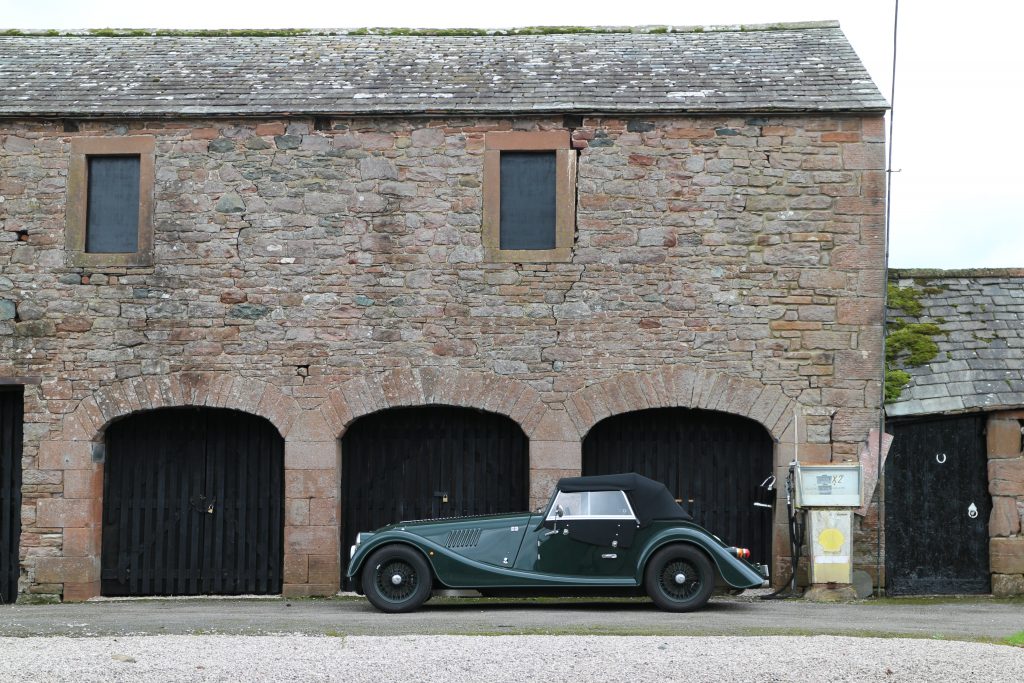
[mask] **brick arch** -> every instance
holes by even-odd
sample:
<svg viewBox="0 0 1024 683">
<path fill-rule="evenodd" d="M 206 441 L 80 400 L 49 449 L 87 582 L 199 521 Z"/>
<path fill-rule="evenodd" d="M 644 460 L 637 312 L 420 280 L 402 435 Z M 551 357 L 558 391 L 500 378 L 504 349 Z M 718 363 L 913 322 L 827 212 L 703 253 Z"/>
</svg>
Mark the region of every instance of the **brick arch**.
<svg viewBox="0 0 1024 683">
<path fill-rule="evenodd" d="M 63 584 L 62 596 L 65 601 L 83 600 L 100 595 L 100 565 L 103 485 L 103 464 L 93 460 L 93 445 L 104 440 L 105 430 L 112 422 L 142 411 L 181 406 L 202 406 L 234 409 L 262 417 L 270 421 L 286 441 L 286 479 L 289 435 L 310 411 L 303 411 L 294 399 L 265 381 L 212 372 L 188 372 L 171 375 L 139 377 L 114 382 L 96 390 L 64 418 L 59 429 L 40 443 L 37 459 L 38 470 L 59 473 L 62 496 L 36 499 L 34 523 L 23 527 L 23 535 L 37 533 L 38 529 L 59 529 L 63 540 L 58 555 L 25 559 L 24 564 L 34 584 Z M 285 549 L 285 565 L 296 553 Z"/>
<path fill-rule="evenodd" d="M 353 421 L 362 416 L 388 408 L 431 405 L 445 405 L 479 409 L 503 415 L 515 421 L 528 437 L 533 439 L 553 431 L 560 433 L 568 428 L 578 440 L 579 435 L 561 411 L 552 410 L 542 401 L 539 393 L 525 382 L 497 375 L 445 367 L 410 369 L 405 368 L 352 378 L 330 391 L 322 408 L 326 421 L 336 436 L 342 434 Z"/>
<path fill-rule="evenodd" d="M 90 396 L 80 402 L 77 408 L 64 419 L 60 441 L 101 441 L 108 424 L 136 412 L 168 407 L 199 406 L 228 408 L 264 417 L 274 425 L 282 436 L 286 437 L 301 410 L 294 398 L 282 393 L 279 388 L 262 380 L 212 372 L 186 372 L 173 375 L 138 377 L 115 382 L 98 389 Z"/>
<path fill-rule="evenodd" d="M 778 386 L 766 385 L 758 380 L 691 366 L 670 366 L 647 372 L 623 373 L 577 391 L 566 403 L 567 412 L 581 435 L 586 435 L 593 426 L 605 418 L 618 414 L 651 408 L 674 407 L 696 408 L 719 411 L 749 418 L 761 424 L 777 443 L 793 443 L 797 441 L 792 423 L 797 404 L 784 394 Z"/>
<path fill-rule="evenodd" d="M 613 415 L 652 408 L 680 407 L 713 410 L 749 418 L 763 426 L 774 441 L 774 459 L 775 475 L 781 480 L 785 477 L 787 465 L 799 447 L 802 458 L 813 445 L 817 456 L 829 449 L 828 444 L 806 444 L 806 421 L 801 417 L 798 428 L 794 426 L 794 414 L 800 405 L 786 396 L 778 386 L 766 385 L 758 380 L 692 366 L 669 366 L 652 371 L 623 373 L 577 391 L 566 402 L 566 411 L 580 434 L 585 435 L 600 421 Z M 781 576 L 788 560 L 782 542 L 773 543 L 773 576 Z M 776 504 L 774 518 L 775 539 L 784 538 L 786 525 L 785 506 Z"/>
</svg>

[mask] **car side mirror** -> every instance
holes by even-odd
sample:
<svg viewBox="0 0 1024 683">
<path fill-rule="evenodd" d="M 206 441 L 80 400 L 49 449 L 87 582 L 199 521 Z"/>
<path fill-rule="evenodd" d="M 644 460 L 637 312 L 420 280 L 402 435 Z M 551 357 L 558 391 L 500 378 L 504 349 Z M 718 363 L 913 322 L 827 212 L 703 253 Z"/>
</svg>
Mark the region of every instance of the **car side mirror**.
<svg viewBox="0 0 1024 683">
<path fill-rule="evenodd" d="M 564 510 L 561 505 L 557 505 L 555 513 L 557 518 L 560 518 L 564 516 Z"/>
</svg>

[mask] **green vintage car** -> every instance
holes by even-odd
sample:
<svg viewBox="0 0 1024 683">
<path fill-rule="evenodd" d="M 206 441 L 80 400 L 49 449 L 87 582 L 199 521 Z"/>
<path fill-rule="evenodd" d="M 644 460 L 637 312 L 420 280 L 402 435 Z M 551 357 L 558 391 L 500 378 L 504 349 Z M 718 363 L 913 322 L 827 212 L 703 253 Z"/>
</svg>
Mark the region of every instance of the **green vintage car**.
<svg viewBox="0 0 1024 683">
<path fill-rule="evenodd" d="M 702 608 L 716 587 L 733 591 L 763 586 L 767 579 L 767 567 L 746 562 L 749 552 L 726 544 L 693 521 L 663 484 L 633 473 L 561 479 L 547 506 L 539 512 L 397 522 L 372 532 L 361 532 L 351 550 L 346 582 L 384 612 L 407 612 L 418 608 L 438 589 L 475 589 L 486 595 L 573 595 L 586 594 L 647 595 L 663 610 L 682 612 Z"/>
</svg>

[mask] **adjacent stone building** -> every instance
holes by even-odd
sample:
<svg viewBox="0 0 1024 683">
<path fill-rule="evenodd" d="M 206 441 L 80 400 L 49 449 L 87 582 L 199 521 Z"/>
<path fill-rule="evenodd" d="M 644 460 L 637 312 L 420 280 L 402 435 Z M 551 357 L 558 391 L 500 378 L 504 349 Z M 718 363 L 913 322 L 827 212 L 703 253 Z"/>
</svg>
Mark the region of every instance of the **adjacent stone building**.
<svg viewBox="0 0 1024 683">
<path fill-rule="evenodd" d="M 885 411 L 896 435 L 893 448 L 897 458 L 886 467 L 899 484 L 911 476 L 917 481 L 913 487 L 886 488 L 886 536 L 898 541 L 888 545 L 887 566 L 897 586 L 902 578 L 910 591 L 922 584 L 933 592 L 956 592 L 957 581 L 974 585 L 974 591 L 1005 595 L 1024 594 L 1024 455 L 1020 436 L 1024 422 L 1024 270 L 897 270 L 890 273 L 890 343 L 893 367 L 906 371 L 906 383 Z M 919 539 L 917 544 L 900 544 L 897 539 L 908 533 Z M 965 566 L 956 560 L 963 555 L 974 559 Z M 929 548 L 919 554 L 913 547 Z"/>
<path fill-rule="evenodd" d="M 878 417 L 882 374 L 884 101 L 836 24 L 535 35 L 31 36 L 0 37 L 0 362 L 20 479 L 7 510 L 17 561 L 8 560 L 20 594 L 78 600 L 104 593 L 257 592 L 314 595 L 336 592 L 354 524 L 391 515 L 452 514 L 542 503 L 559 476 L 630 466 L 660 476 L 721 534 L 761 536 L 777 577 L 787 570 L 784 504 L 763 524 L 746 511 L 757 484 L 772 471 L 782 475 L 797 448 L 803 461 L 855 460 Z M 684 488 L 702 472 L 711 476 L 703 492 Z"/>
</svg>

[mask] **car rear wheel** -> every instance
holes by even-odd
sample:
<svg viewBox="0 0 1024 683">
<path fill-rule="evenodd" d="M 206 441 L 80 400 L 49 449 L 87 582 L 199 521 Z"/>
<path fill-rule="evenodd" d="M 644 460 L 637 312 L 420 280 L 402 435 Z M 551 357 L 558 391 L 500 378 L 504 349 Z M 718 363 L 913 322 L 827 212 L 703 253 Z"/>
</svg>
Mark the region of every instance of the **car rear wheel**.
<svg viewBox="0 0 1024 683">
<path fill-rule="evenodd" d="M 715 580 L 715 573 L 710 561 L 706 555 L 694 546 L 681 544 L 667 546 L 656 552 L 648 562 L 645 572 L 645 589 L 653 601 L 660 609 L 676 612 L 685 612 L 699 609 L 706 604 L 714 588 Z"/>
<path fill-rule="evenodd" d="M 390 613 L 398 613 L 416 610 L 430 597 L 432 588 L 432 578 L 430 568 L 421 553 L 410 547 L 402 545 L 389 545 L 378 550 L 369 557 L 362 573 L 362 586 L 364 594 L 373 606 L 382 611 Z"/>
</svg>

